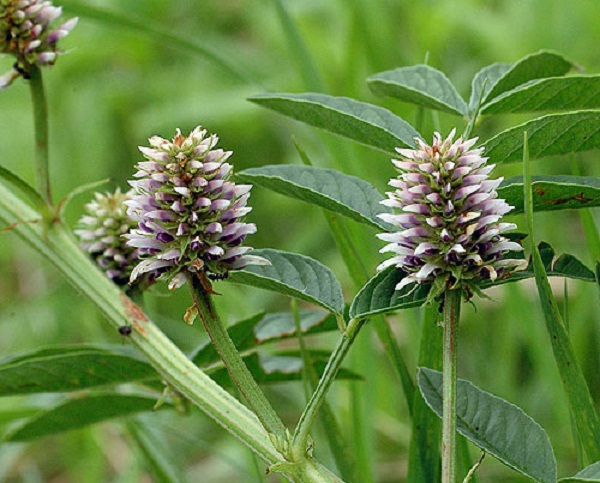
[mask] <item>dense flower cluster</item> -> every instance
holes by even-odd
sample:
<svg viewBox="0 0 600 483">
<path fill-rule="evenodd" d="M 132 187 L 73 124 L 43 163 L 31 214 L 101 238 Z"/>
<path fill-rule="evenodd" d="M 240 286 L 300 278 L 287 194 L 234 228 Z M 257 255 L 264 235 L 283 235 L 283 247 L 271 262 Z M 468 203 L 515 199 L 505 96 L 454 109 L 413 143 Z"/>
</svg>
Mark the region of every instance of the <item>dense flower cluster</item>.
<svg viewBox="0 0 600 483">
<path fill-rule="evenodd" d="M 444 140 L 436 132 L 431 147 L 417 138 L 418 149 L 396 149 L 402 159 L 393 161 L 400 174 L 388 183 L 395 189 L 382 204 L 398 209 L 399 213 L 379 215 L 383 220 L 398 228 L 396 232 L 380 234 L 379 238 L 389 243 L 380 252 L 392 252 L 395 256 L 381 264 L 379 270 L 391 265 L 402 269 L 409 274 L 396 286 L 397 291 L 410 283 L 437 282 L 438 289 L 468 287 L 472 281 L 484 279 L 495 280 L 511 271 L 523 267 L 523 260 L 503 259 L 505 252 L 523 250 L 520 245 L 505 238 L 502 234 L 516 227 L 513 223 L 500 223 L 501 218 L 513 208 L 502 199 L 498 199 L 496 190 L 503 179 L 487 179 L 495 165 L 486 165 L 487 158 L 482 157 L 483 148 L 472 149 L 478 138 L 466 140 L 460 138 L 454 141 L 455 130 Z"/>
<path fill-rule="evenodd" d="M 75 26 L 78 19 L 72 18 L 56 28 L 51 28 L 51 24 L 62 14 L 62 8 L 53 6 L 51 1 L 29 0 L 0 0 L 0 53 L 13 55 L 16 59 L 13 69 L 0 76 L 0 88 L 5 88 L 15 79 L 21 75 L 26 76 L 30 65 L 53 65 L 60 52 L 57 48 L 57 41 L 66 36 Z"/>
<path fill-rule="evenodd" d="M 253 248 L 241 246 L 247 235 L 256 232 L 256 225 L 241 221 L 251 208 L 246 206 L 250 193 L 251 185 L 237 185 L 231 180 L 232 166 L 226 162 L 232 152 L 214 148 L 219 139 L 197 126 L 186 138 L 178 129 L 172 142 L 157 136 L 149 139 L 150 147 L 139 147 L 146 160 L 137 164 L 138 171 L 134 176 L 140 179 L 130 182 L 135 192 L 128 204 L 128 214 L 138 222 L 138 227 L 128 235 L 128 245 L 139 249 L 141 261 L 131 275 L 132 282 L 143 273 L 149 273 L 154 277 L 162 275 L 168 280 L 170 290 L 179 287 L 186 281 L 186 273 L 204 273 L 210 278 L 224 278 L 231 269 L 238 269 L 250 264 L 267 264 L 267 260 L 247 254 Z"/>
<path fill-rule="evenodd" d="M 124 285 L 128 283 L 132 271 L 137 261 L 137 249 L 127 246 L 123 236 L 136 226 L 135 222 L 127 216 L 125 201 L 130 199 L 130 193 L 123 193 L 118 189 L 113 193 L 100 194 L 95 192 L 95 199 L 85 205 L 86 214 L 79 221 L 79 225 L 75 232 L 79 238 L 83 249 L 88 252 L 109 278 L 119 285 Z"/>
</svg>

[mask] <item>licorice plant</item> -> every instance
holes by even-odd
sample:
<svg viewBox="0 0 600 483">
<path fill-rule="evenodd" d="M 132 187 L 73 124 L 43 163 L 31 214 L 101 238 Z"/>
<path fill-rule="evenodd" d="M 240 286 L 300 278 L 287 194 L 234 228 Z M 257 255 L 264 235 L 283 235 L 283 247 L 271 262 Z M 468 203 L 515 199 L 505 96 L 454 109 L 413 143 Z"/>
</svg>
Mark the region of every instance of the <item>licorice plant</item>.
<svg viewBox="0 0 600 483">
<path fill-rule="evenodd" d="M 218 147 L 233 144 L 231 131 L 222 142 L 207 124 L 181 131 L 175 118 L 168 133 L 153 134 L 129 167 L 129 186 L 114 187 L 83 202 L 83 216 L 72 228 L 64 218 L 67 201 L 83 198 L 81 188 L 55 204 L 50 187 L 48 117 L 41 69 L 54 64 L 63 51 L 56 44 L 76 26 L 77 18 L 60 23 L 61 9 L 48 1 L 0 0 L 0 53 L 14 57 L 13 67 L 0 78 L 3 97 L 11 95 L 11 84 L 26 82 L 31 88 L 34 118 L 36 187 L 5 168 L 0 168 L 0 216 L 6 233 L 18 235 L 68 279 L 104 316 L 129 348 L 86 344 L 65 349 L 44 349 L 5 360 L 0 366 L 1 394 L 85 391 L 85 397 L 16 417 L 21 423 L 5 432 L 5 441 L 19 441 L 164 406 L 184 410 L 190 402 L 254 452 L 266 470 L 295 482 L 362 481 L 360 464 L 371 456 L 339 429 L 340 415 L 325 398 L 337 377 L 358 378 L 342 366 L 363 326 L 372 323 L 394 367 L 412 422 L 412 437 L 406 472 L 397 480 L 450 483 L 472 479 L 486 453 L 533 481 L 556 482 L 557 464 L 546 432 L 518 407 L 456 377 L 461 303 L 479 304 L 489 288 L 535 277 L 554 356 L 563 384 L 582 460 L 591 464 L 569 481 L 597 481 L 600 456 L 600 424 L 594 403 L 547 280 L 547 274 L 597 283 L 598 274 L 568 254 L 554 260 L 551 246 L 534 244 L 533 212 L 548 209 L 581 209 L 599 205 L 597 179 L 582 176 L 531 178 L 530 159 L 600 148 L 594 129 L 600 119 L 594 95 L 582 99 L 557 93 L 600 89 L 598 76 L 566 75 L 575 65 L 557 53 L 542 51 L 510 64 L 496 64 L 482 69 L 473 80 L 470 104 L 466 103 L 443 73 L 427 65 L 403 67 L 373 75 L 367 81 L 372 92 L 418 106 L 421 120 L 427 109 L 457 116 L 452 129 L 423 133 L 388 109 L 356 100 L 319 93 L 254 95 L 249 101 L 304 123 L 387 153 L 380 167 L 392 187 L 385 198 L 372 184 L 343 170 L 317 167 L 298 141 L 296 145 L 304 164 L 276 164 L 244 169 L 244 157 Z M 272 247 L 253 249 L 247 237 L 270 227 L 253 222 L 248 198 L 254 185 L 322 208 L 355 288 L 351 301 L 333 271 L 313 258 Z M 270 376 L 256 352 L 267 340 L 280 341 L 292 337 L 299 339 L 290 349 L 296 365 L 286 362 L 276 382 L 302 377 L 310 397 L 293 426 L 260 387 Z M 220 316 L 215 301 L 230 282 L 265 289 L 293 298 L 291 313 L 261 314 L 228 328 Z M 187 310 L 173 315 L 193 338 L 192 325 L 199 318 L 212 345 L 186 353 L 150 319 L 143 294 L 169 296 L 186 286 Z M 433 317 L 422 324 L 420 361 L 432 361 L 413 368 L 406 362 L 387 315 L 420 306 Z M 180 470 L 144 436 L 144 426 L 130 420 L 123 425 L 142 450 L 159 481 L 180 481 Z M 566 110 L 530 120 L 481 141 L 472 134 L 485 115 L 540 111 Z M 321 331 L 338 331 L 336 344 L 325 352 L 326 363 L 316 364 L 324 352 L 312 349 L 302 337 Z M 366 245 L 351 235 L 339 220 L 344 217 L 377 230 Z M 505 180 L 493 170 L 508 162 L 523 162 L 523 178 Z M 483 451 L 478 460 L 459 464 L 458 452 L 469 455 L 459 432 Z M 323 444 L 312 426 L 320 413 L 332 458 L 323 457 Z M 392 254 L 377 267 L 364 265 L 364 253 Z M 511 216 L 516 212 L 526 214 L 525 235 Z M 297 302 L 320 306 L 320 312 L 299 310 Z M 186 40 L 168 32 L 165 37 L 189 46 Z M 77 407 L 77 417 L 66 417 L 70 403 Z M 259 327 L 271 329 L 269 336 L 255 336 Z M 368 378 L 372 361 L 360 360 Z M 441 436 L 436 431 L 437 416 L 442 418 Z M 279 352 L 270 363 L 282 364 Z M 232 381 L 233 393 L 222 387 Z M 218 376 L 222 366 L 229 376 Z"/>
</svg>

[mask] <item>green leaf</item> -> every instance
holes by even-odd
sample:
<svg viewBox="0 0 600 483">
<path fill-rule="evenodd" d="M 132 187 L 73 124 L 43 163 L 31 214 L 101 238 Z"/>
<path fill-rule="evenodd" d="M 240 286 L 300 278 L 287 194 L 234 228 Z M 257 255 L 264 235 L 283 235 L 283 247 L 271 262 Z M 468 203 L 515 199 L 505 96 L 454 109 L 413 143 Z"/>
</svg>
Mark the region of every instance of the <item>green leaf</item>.
<svg viewBox="0 0 600 483">
<path fill-rule="evenodd" d="M 4 167 L 0 165 L 0 177 L 14 188 L 24 195 L 30 205 L 39 212 L 44 213 L 48 211 L 48 207 L 42 196 L 37 191 L 21 178 Z"/>
<path fill-rule="evenodd" d="M 396 285 L 406 276 L 405 271 L 392 267 L 388 267 L 377 274 L 363 286 L 352 302 L 350 309 L 350 318 L 360 318 L 382 313 L 387 313 L 403 309 L 422 305 L 425 301 L 429 292 L 431 285 L 427 284 L 420 285 L 416 288 L 408 286 L 399 291 L 395 290 Z M 591 282 L 595 281 L 595 274 L 576 258 L 565 253 L 556 258 L 555 253 L 551 246 L 543 242 L 540 245 L 540 251 L 544 254 L 546 261 L 545 265 L 548 275 L 571 278 Z M 509 277 L 492 282 L 488 280 L 478 284 L 482 290 L 494 286 L 535 277 L 531 261 L 525 270 L 511 273 Z M 522 258 L 522 253 L 507 253 L 505 258 Z"/>
<path fill-rule="evenodd" d="M 543 116 L 506 130 L 498 134 L 484 143 L 486 156 L 494 163 L 499 163 L 520 161 L 523 156 L 523 133 L 528 132 L 530 157 L 535 158 L 579 152 L 600 148 L 600 111 L 578 111 L 568 113 Z"/>
<path fill-rule="evenodd" d="M 284 340 L 295 336 L 296 332 L 292 313 L 283 312 L 268 314 L 261 313 L 233 325 L 227 329 L 230 336 L 239 352 L 247 352 L 256 348 L 262 344 Z M 326 312 L 318 310 L 302 310 L 300 314 L 301 327 L 304 334 L 309 334 L 333 330 L 337 330 L 337 323 L 334 317 Z M 193 362 L 197 365 L 204 366 L 219 362 L 220 358 L 214 346 L 207 340 L 200 346 L 192 357 Z"/>
<path fill-rule="evenodd" d="M 398 291 L 394 288 L 406 275 L 405 271 L 393 267 L 389 267 L 377 274 L 363 286 L 354 299 L 350 307 L 350 318 L 360 318 L 407 308 L 416 307 L 422 305 L 426 299 L 430 289 L 430 285 L 423 284 L 416 288 L 407 286 Z"/>
<path fill-rule="evenodd" d="M 298 381 L 302 380 L 303 361 L 298 353 L 291 353 L 271 355 L 260 355 L 256 353 L 252 353 L 242 358 L 252 374 L 253 378 L 260 384 L 273 383 L 278 383 L 290 381 Z M 323 373 L 326 367 L 329 354 L 328 352 L 308 351 L 319 378 Z M 226 368 L 220 368 L 218 369 L 208 369 L 207 372 L 211 378 L 221 385 L 227 386 L 231 384 Z M 341 368 L 336 377 L 339 380 L 362 380 L 361 376 L 345 368 Z"/>
<path fill-rule="evenodd" d="M 310 203 L 340 214 L 359 222 L 368 224 L 380 229 L 389 229 L 389 225 L 378 219 L 377 214 L 391 211 L 380 203 L 384 198 L 371 184 L 356 177 L 345 174 L 335 170 L 299 165 L 271 165 L 248 169 L 236 174 L 236 177 L 242 181 L 263 187 L 284 195 Z"/>
<path fill-rule="evenodd" d="M 560 110 L 594 109 L 600 107 L 600 75 L 592 76 L 577 76 L 542 79 L 518 87 L 501 95 L 482 107 L 481 114 L 492 114 Z"/>
<path fill-rule="evenodd" d="M 30 419 L 14 431 L 5 437 L 5 441 L 25 441 L 40 437 L 70 430 L 82 428 L 89 425 L 115 418 L 152 410 L 157 402 L 155 398 L 128 395 L 110 394 L 95 394 L 70 400 Z M 166 408 L 171 406 L 164 405 L 160 408 Z"/>
<path fill-rule="evenodd" d="M 600 178 L 585 176 L 534 176 L 532 185 L 533 195 L 533 211 L 553 211 L 569 209 L 590 208 L 600 206 Z M 522 213 L 524 209 L 522 177 L 515 177 L 504 181 L 497 190 L 499 197 L 505 199 L 508 204 L 516 208 L 509 213 L 513 214 Z"/>
<path fill-rule="evenodd" d="M 478 446 L 508 466 L 540 483 L 555 483 L 557 474 L 555 457 L 547 434 L 535 421 L 516 406 L 506 401 L 480 389 L 466 380 L 457 379 L 457 431 Z M 432 410 L 441 418 L 442 410 L 442 376 L 441 372 L 422 367 L 418 371 L 418 383 L 421 393 Z"/>
<path fill-rule="evenodd" d="M 439 110 L 466 117 L 468 110 L 467 105 L 450 81 L 442 72 L 427 65 L 416 65 L 408 67 L 403 67 L 379 73 L 367 78 L 367 82 L 371 91 L 378 95 L 393 97 L 407 102 L 435 110 Z"/>
<path fill-rule="evenodd" d="M 289 312 L 276 313 L 268 314 L 255 326 L 254 335 L 259 344 L 274 342 L 291 338 L 296 338 L 297 336 L 293 313 Z M 336 318 L 331 315 L 318 310 L 299 310 L 301 333 L 307 335 L 329 331 L 338 330 Z"/>
<path fill-rule="evenodd" d="M 541 51 L 527 56 L 513 64 L 494 84 L 484 99 L 484 102 L 488 102 L 503 93 L 511 90 L 518 86 L 530 81 L 537 79 L 562 76 L 569 72 L 575 66 L 561 55 L 550 51 Z"/>
<path fill-rule="evenodd" d="M 485 67 L 476 74 L 472 80 L 470 100 L 469 101 L 469 110 L 474 111 L 477 107 L 481 95 L 482 100 L 486 98 L 499 79 L 510 70 L 512 64 L 496 63 Z"/>
<path fill-rule="evenodd" d="M 18 361 L 0 365 L 0 396 L 46 392 L 63 392 L 81 390 L 87 388 L 135 381 L 157 377 L 156 371 L 147 363 L 136 357 L 104 351 L 84 348 L 46 356 L 27 357 Z"/>
<path fill-rule="evenodd" d="M 253 286 L 277 292 L 316 304 L 336 313 L 342 313 L 344 306 L 342 290 L 339 282 L 329 268 L 314 259 L 302 255 L 271 249 L 253 250 L 252 254 L 269 260 L 272 265 L 252 265 L 240 270 L 232 272 L 228 280 L 232 282 Z"/>
<path fill-rule="evenodd" d="M 600 482 L 600 461 L 598 461 L 585 468 L 572 477 L 562 478 L 557 483 L 573 483 L 596 482 Z"/>
<path fill-rule="evenodd" d="M 250 101 L 307 124 L 353 140 L 365 145 L 393 153 L 395 147 L 415 147 L 414 138 L 421 135 L 408 123 L 386 109 L 370 104 L 343 97 L 335 97 L 323 94 L 309 93 L 302 94 L 264 94 L 251 97 Z"/>
</svg>

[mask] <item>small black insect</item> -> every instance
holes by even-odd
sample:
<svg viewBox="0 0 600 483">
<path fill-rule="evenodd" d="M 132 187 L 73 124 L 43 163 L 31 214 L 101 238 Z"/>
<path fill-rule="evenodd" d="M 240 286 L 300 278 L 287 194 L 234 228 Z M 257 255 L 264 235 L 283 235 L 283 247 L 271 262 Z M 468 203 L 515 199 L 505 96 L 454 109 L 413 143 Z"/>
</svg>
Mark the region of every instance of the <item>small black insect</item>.
<svg viewBox="0 0 600 483">
<path fill-rule="evenodd" d="M 118 328 L 119 333 L 123 336 L 127 337 L 128 336 L 132 333 L 132 326 L 130 325 L 123 325 Z"/>
</svg>

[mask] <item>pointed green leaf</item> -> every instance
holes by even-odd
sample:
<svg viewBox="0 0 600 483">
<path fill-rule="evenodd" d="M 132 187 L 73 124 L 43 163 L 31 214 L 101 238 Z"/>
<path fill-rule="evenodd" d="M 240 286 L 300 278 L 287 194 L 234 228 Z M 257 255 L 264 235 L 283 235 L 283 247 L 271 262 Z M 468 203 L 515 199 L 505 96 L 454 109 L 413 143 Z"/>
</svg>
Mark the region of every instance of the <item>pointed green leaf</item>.
<svg viewBox="0 0 600 483">
<path fill-rule="evenodd" d="M 407 275 L 404 271 L 393 267 L 389 267 L 377 274 L 363 286 L 354 299 L 350 307 L 350 318 L 359 318 L 422 305 L 426 299 L 430 289 L 430 285 L 423 284 L 418 286 L 414 291 L 412 286 L 405 287 L 398 291 L 394 288 Z"/>
<path fill-rule="evenodd" d="M 531 159 L 578 152 L 600 148 L 600 111 L 578 111 L 562 114 L 554 114 L 540 117 L 504 131 L 498 134 L 484 143 L 486 154 L 494 164 L 519 161 L 523 158 L 523 134 L 527 131 L 529 138 L 529 150 Z"/>
<path fill-rule="evenodd" d="M 533 177 L 533 211 L 553 211 L 569 209 L 588 208 L 600 206 L 600 178 L 577 176 L 537 176 Z M 522 213 L 524 209 L 522 177 L 515 177 L 504 181 L 497 190 L 499 197 L 505 199 L 509 205 L 514 206 L 511 214 Z"/>
<path fill-rule="evenodd" d="M 499 96 L 481 108 L 481 114 L 492 114 L 526 112 L 560 110 L 570 110 L 595 109 L 600 107 L 600 75 L 592 76 L 578 76 L 541 79 L 518 87 Z"/>
<path fill-rule="evenodd" d="M 0 165 L 0 178 L 4 179 L 9 184 L 23 194 L 28 203 L 40 213 L 45 213 L 48 208 L 42 196 L 37 191 L 21 178 L 4 167 Z"/>
<path fill-rule="evenodd" d="M 572 477 L 562 478 L 557 483 L 571 483 L 600 482 L 600 461 L 598 461 L 585 468 Z"/>
<path fill-rule="evenodd" d="M 527 56 L 513 64 L 495 83 L 483 101 L 488 102 L 503 93 L 511 90 L 518 86 L 530 81 L 537 79 L 562 76 L 569 72 L 575 66 L 561 55 L 550 51 L 541 51 Z"/>
<path fill-rule="evenodd" d="M 535 421 L 516 406 L 506 401 L 480 389 L 466 380 L 457 379 L 457 431 L 472 442 L 510 467 L 540 483 L 555 483 L 557 474 L 555 457 L 547 434 Z M 429 406 L 440 418 L 442 413 L 442 372 L 420 367 L 418 373 L 418 383 L 421 393 Z"/>
<path fill-rule="evenodd" d="M 416 65 L 408 67 L 403 67 L 373 75 L 367 79 L 368 86 L 375 94 L 392 97 L 427 108 L 444 111 L 465 117 L 468 113 L 467 105 L 450 81 L 442 72 L 427 65 Z"/>
<path fill-rule="evenodd" d="M 92 387 L 135 381 L 157 377 L 156 371 L 147 363 L 136 357 L 104 351 L 88 349 L 82 349 L 77 351 L 73 350 L 62 354 L 35 357 L 0 365 L 0 396 L 46 392 L 63 392 L 74 391 Z"/>
<path fill-rule="evenodd" d="M 377 274 L 363 286 L 352 302 L 350 309 L 350 318 L 360 318 L 422 305 L 425 301 L 430 289 L 430 284 L 419 285 L 413 292 L 413 287 L 408 286 L 399 291 L 395 290 L 396 285 L 407 275 L 403 271 L 394 267 L 388 267 Z M 571 255 L 565 254 L 555 257 L 555 253 L 551 246 L 544 242 L 540 244 L 540 251 L 545 254 L 547 275 L 576 279 L 595 283 L 595 276 L 593 272 L 577 259 Z M 531 261 L 524 271 L 513 272 L 508 278 L 499 279 L 494 282 L 486 281 L 478 283 L 480 288 L 485 289 L 498 285 L 514 282 L 535 277 Z M 522 258 L 522 253 L 508 253 L 505 258 Z"/>
<path fill-rule="evenodd" d="M 277 383 L 302 380 L 303 374 L 303 363 L 302 358 L 298 355 L 283 354 L 269 355 L 261 355 L 253 353 L 242 358 L 252 374 L 253 378 L 260 384 Z M 320 353 L 316 351 L 309 351 L 315 370 L 320 378 L 323 373 L 327 364 L 329 353 Z M 227 386 L 231 384 L 226 368 L 220 368 L 218 369 L 208 369 L 207 372 L 211 378 L 221 385 Z M 335 378 L 339 380 L 361 380 L 360 376 L 354 372 L 345 368 L 341 368 Z"/>
<path fill-rule="evenodd" d="M 335 97 L 323 94 L 305 93 L 303 94 L 266 94 L 250 97 L 250 101 L 307 124 L 353 140 L 365 145 L 393 153 L 395 147 L 415 147 L 414 138 L 421 135 L 408 123 L 386 109 L 370 104 L 343 97 Z"/>
<path fill-rule="evenodd" d="M 265 258 L 272 264 L 268 265 L 250 265 L 242 270 L 232 271 L 228 280 L 233 282 L 257 287 L 277 292 L 316 304 L 336 313 L 342 313 L 344 306 L 342 290 L 340 284 L 333 273 L 328 267 L 313 259 L 302 255 L 271 249 L 262 249 L 260 250 L 253 250 L 252 254 Z"/>
<path fill-rule="evenodd" d="M 227 330 L 238 350 L 243 353 L 256 348 L 261 344 L 279 341 L 295 336 L 296 330 L 294 325 L 293 314 L 283 312 L 268 314 L 261 313 L 230 326 Z M 332 330 L 337 330 L 337 322 L 331 314 L 320 310 L 302 310 L 300 314 L 300 321 L 303 333 L 309 334 Z M 205 341 L 197 350 L 191 358 L 196 365 L 204 366 L 219 362 L 220 358 L 214 347 L 209 341 Z"/>
<path fill-rule="evenodd" d="M 480 97 L 485 100 L 489 93 L 496 84 L 500 78 L 510 70 L 512 64 L 496 63 L 485 67 L 476 74 L 472 80 L 470 100 L 469 101 L 469 110 L 474 111 L 477 107 Z"/>
<path fill-rule="evenodd" d="M 80 428 L 110 419 L 129 415 L 141 412 L 152 411 L 157 401 L 155 398 L 128 395 L 110 394 L 95 394 L 70 400 L 27 421 L 13 432 L 5 437 L 5 441 L 26 441 L 39 437 Z M 160 408 L 166 408 L 171 406 L 164 405 Z"/>
<path fill-rule="evenodd" d="M 371 184 L 356 177 L 345 174 L 335 170 L 299 165 L 273 165 L 248 169 L 236 174 L 237 179 L 269 189 L 284 195 L 310 203 L 340 214 L 362 223 L 366 223 L 380 229 L 389 229 L 389 226 L 378 218 L 377 214 L 391 211 L 380 203 L 384 198 Z"/>
</svg>

